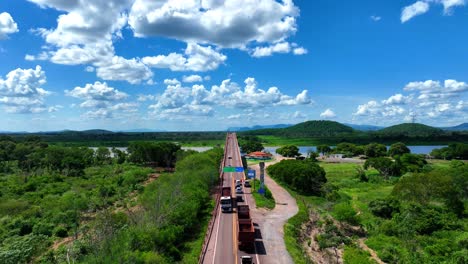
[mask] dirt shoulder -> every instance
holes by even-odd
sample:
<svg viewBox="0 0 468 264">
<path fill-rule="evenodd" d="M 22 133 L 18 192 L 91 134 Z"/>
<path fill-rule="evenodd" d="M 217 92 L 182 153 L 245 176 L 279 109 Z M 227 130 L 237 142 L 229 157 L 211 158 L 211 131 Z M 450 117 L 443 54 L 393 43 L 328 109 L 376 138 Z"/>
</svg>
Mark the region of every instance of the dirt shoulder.
<svg viewBox="0 0 468 264">
<path fill-rule="evenodd" d="M 296 201 L 288 192 L 273 180 L 265 173 L 265 184 L 270 190 L 276 202 L 276 207 L 272 210 L 258 209 L 254 206 L 251 206 L 251 211 L 254 222 L 259 226 L 261 233 L 261 240 L 263 241 L 264 251 L 259 253 L 260 259 L 262 263 L 294 263 L 286 248 L 284 240 L 284 226 L 288 219 L 297 214 L 298 208 Z M 251 168 L 256 170 L 256 174 L 260 176 L 259 165 L 252 165 Z M 274 160 L 276 161 L 266 163 L 266 167 L 279 161 L 280 159 Z M 254 204 L 253 198 L 249 196 L 251 204 Z"/>
</svg>

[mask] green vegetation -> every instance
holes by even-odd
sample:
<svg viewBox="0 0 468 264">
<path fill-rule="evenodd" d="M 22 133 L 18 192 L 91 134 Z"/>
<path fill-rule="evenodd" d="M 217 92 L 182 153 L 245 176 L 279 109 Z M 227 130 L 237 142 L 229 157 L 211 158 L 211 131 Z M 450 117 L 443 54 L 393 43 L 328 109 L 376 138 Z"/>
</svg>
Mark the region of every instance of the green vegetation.
<svg viewBox="0 0 468 264">
<path fill-rule="evenodd" d="M 85 147 L 79 148 L 51 146 L 32 136 L 19 143 L 5 136 L 0 142 L 0 240 L 0 263 L 27 263 L 31 262 L 52 263 L 63 263 L 68 261 L 92 263 L 137 262 L 165 262 L 176 259 L 185 263 L 196 263 L 203 241 L 204 231 L 213 206 L 209 194 L 209 188 L 218 181 L 217 172 L 222 150 L 215 149 L 205 154 L 195 154 L 191 151 L 182 151 L 179 146 L 172 143 L 139 143 L 132 146 L 130 155 L 115 149 L 99 148 L 95 151 Z M 154 170 L 128 161 L 167 167 L 173 167 L 176 157 L 181 161 L 175 174 L 162 176 L 157 181 L 160 185 L 151 184 L 145 189 L 149 174 Z M 156 229 L 158 233 L 147 233 L 136 226 L 153 222 L 154 216 L 158 216 Z M 72 239 L 78 239 L 73 243 L 54 250 L 50 246 L 63 238 Z M 165 244 L 162 250 L 170 253 L 155 254 L 154 245 L 159 243 Z M 148 234 L 159 240 L 152 245 L 145 244 Z M 145 190 L 140 201 L 135 197 Z M 173 199 L 175 193 L 182 195 L 180 199 Z M 173 231 L 186 232 L 192 235 L 182 235 Z M 153 248 L 147 252 L 140 252 L 142 248 Z M 126 245 L 134 250 L 121 250 Z M 164 224 L 165 220 L 177 225 Z"/>
<path fill-rule="evenodd" d="M 399 136 L 404 135 L 410 137 L 414 135 L 421 136 L 426 136 L 428 137 L 440 135 L 444 133 L 444 131 L 440 129 L 429 126 L 423 124 L 411 123 L 405 123 L 393 126 L 382 129 L 377 132 L 379 134 L 389 136 Z"/>
<path fill-rule="evenodd" d="M 282 161 L 268 167 L 267 170 L 268 174 L 277 181 L 283 183 L 302 194 L 312 195 L 316 195 L 320 194 L 322 185 L 327 181 L 324 170 L 314 162 L 310 160 L 282 160 Z"/>
<path fill-rule="evenodd" d="M 96 250 L 78 257 L 78 261 L 88 263 L 113 263 L 120 262 L 145 263 L 173 263 L 177 262 L 188 263 L 197 263 L 198 256 L 193 253 L 201 250 L 200 236 L 204 236 L 204 232 L 206 221 L 209 217 L 213 205 L 210 195 L 210 190 L 216 183 L 218 179 L 218 165 L 222 157 L 223 151 L 218 148 L 203 153 L 190 155 L 177 163 L 175 174 L 166 174 L 146 187 L 140 199 L 142 208 L 138 211 L 120 227 L 115 221 L 110 220 L 114 225 L 107 224 L 101 228 L 98 223 L 89 239 L 83 239 L 82 243 L 87 244 Z M 102 239 L 93 239 L 96 235 L 104 233 L 109 226 L 118 226 Z M 194 221 L 194 219 L 203 219 L 203 221 Z"/>
<path fill-rule="evenodd" d="M 265 194 L 263 195 L 258 193 L 258 190 L 260 186 L 260 181 L 257 179 L 253 180 L 251 180 L 251 184 L 252 188 L 251 189 L 252 194 L 255 200 L 256 206 L 262 208 L 270 209 L 270 210 L 274 208 L 276 204 L 271 192 L 267 187 L 265 184 Z M 255 185 L 255 190 L 254 188 Z"/>
<path fill-rule="evenodd" d="M 344 252 L 343 258 L 345 263 L 374 263 L 367 252 L 358 246 L 358 239 L 362 238 L 371 249 L 375 250 L 381 260 L 387 263 L 463 263 L 467 262 L 466 240 L 466 230 L 468 223 L 466 219 L 468 194 L 466 191 L 468 186 L 468 164 L 457 162 L 448 163 L 432 164 L 419 172 L 408 172 L 400 178 L 391 176 L 386 180 L 375 170 L 363 171 L 358 164 L 346 164 L 318 163 L 325 169 L 328 181 L 322 188 L 322 196 L 302 195 L 292 190 L 288 190 L 298 201 L 300 211 L 294 220 L 290 218 L 290 222 L 300 220 L 294 223 L 295 229 L 288 223 L 285 233 L 285 240 L 290 242 L 288 251 L 292 249 L 291 255 L 299 255 L 297 246 L 303 247 L 312 243 L 317 243 L 323 252 L 333 247 L 341 248 Z M 303 226 L 310 226 L 316 234 L 310 243 L 310 230 Z M 366 181 L 360 174 L 364 172 Z M 329 253 L 323 253 L 325 257 Z"/>
<path fill-rule="evenodd" d="M 461 143 L 457 143 L 455 144 L 451 144 L 447 147 L 446 147 L 439 149 L 435 149 L 429 154 L 432 156 L 438 159 L 445 159 L 443 160 L 452 159 L 460 159 L 467 160 L 468 158 L 468 144 Z"/>
<path fill-rule="evenodd" d="M 391 144 L 395 142 L 403 142 L 407 144 L 419 145 L 430 144 L 442 145 L 452 143 L 468 141 L 468 131 L 445 131 L 420 124 L 403 124 L 376 131 L 358 131 L 339 123 L 331 121 L 308 121 L 288 128 L 254 130 L 239 133 L 245 135 L 252 135 L 259 136 L 264 144 L 269 146 L 288 145 L 319 145 L 323 144 L 332 145 L 336 145 L 344 141 L 353 143 L 366 144 L 373 142 L 384 144 Z"/>
<path fill-rule="evenodd" d="M 262 144 L 270 146 L 287 145 L 318 145 L 322 144 L 335 145 L 345 141 L 354 143 L 365 144 L 376 142 L 386 145 L 401 141 L 407 144 L 420 145 L 428 144 L 435 145 L 446 145 L 450 143 L 468 142 L 468 131 L 445 131 L 420 124 L 403 124 L 376 131 L 364 131 L 354 130 L 350 127 L 333 121 L 308 121 L 287 128 L 254 130 L 237 133 L 242 136 L 256 136 L 260 138 Z M 221 146 L 224 142 L 226 132 L 114 132 L 102 130 L 90 130 L 88 131 L 67 131 L 30 134 L 9 134 L 17 141 L 22 141 L 31 135 L 39 136 L 42 140 L 54 145 L 67 146 L 88 146 L 97 147 L 101 146 L 112 147 L 127 147 L 131 142 L 144 141 L 174 142 L 184 146 Z"/>
<path fill-rule="evenodd" d="M 257 151 L 262 151 L 264 148 L 259 138 L 255 136 L 243 136 L 239 138 L 239 145 L 242 153 L 249 153 Z"/>
<path fill-rule="evenodd" d="M 300 156 L 299 149 L 297 146 L 293 145 L 288 145 L 281 147 L 277 149 L 276 148 L 276 153 L 277 153 L 285 157 L 293 157 Z"/>
</svg>

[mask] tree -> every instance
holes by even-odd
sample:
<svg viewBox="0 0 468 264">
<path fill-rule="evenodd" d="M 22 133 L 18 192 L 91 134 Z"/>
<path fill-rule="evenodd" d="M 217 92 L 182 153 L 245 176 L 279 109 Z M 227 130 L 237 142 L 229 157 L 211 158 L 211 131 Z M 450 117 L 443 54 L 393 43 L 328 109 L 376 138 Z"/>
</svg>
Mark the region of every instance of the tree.
<svg viewBox="0 0 468 264">
<path fill-rule="evenodd" d="M 249 153 L 257 151 L 262 151 L 264 148 L 261 142 L 255 141 L 245 141 L 241 143 L 240 144 L 241 152 L 245 153 Z"/>
<path fill-rule="evenodd" d="M 299 192 L 308 195 L 321 195 L 321 186 L 327 182 L 324 169 L 317 164 L 309 160 L 284 160 L 276 164 L 269 166 L 267 170 L 270 176 L 290 186 Z"/>
<path fill-rule="evenodd" d="M 112 151 L 114 155 L 115 161 L 117 164 L 121 164 L 125 162 L 127 157 L 126 153 L 123 151 L 116 148 L 112 148 Z"/>
<path fill-rule="evenodd" d="M 380 175 L 387 179 L 391 176 L 399 176 L 400 174 L 400 168 L 397 163 L 388 158 L 384 157 L 379 157 L 375 158 L 371 158 L 365 161 L 364 167 L 366 170 L 370 167 L 376 168 L 377 172 L 378 170 Z"/>
<path fill-rule="evenodd" d="M 287 145 L 282 147 L 281 147 L 276 150 L 276 154 L 277 153 L 285 157 L 293 157 L 300 156 L 299 149 L 297 146 L 293 145 Z"/>
<path fill-rule="evenodd" d="M 397 155 L 402 155 L 408 153 L 410 153 L 410 149 L 403 143 L 402 142 L 398 142 L 391 145 L 388 151 L 389 155 L 393 157 Z"/>
<path fill-rule="evenodd" d="M 317 148 L 317 152 L 322 153 L 324 155 L 331 152 L 331 150 L 330 146 L 326 145 L 318 145 Z"/>
<path fill-rule="evenodd" d="M 370 143 L 372 144 L 368 144 L 365 148 L 365 155 L 370 158 L 381 157 L 382 157 L 386 156 L 387 152 L 386 146 L 382 144 L 374 143 Z"/>
<path fill-rule="evenodd" d="M 410 172 L 422 172 L 423 169 L 427 162 L 424 158 L 424 156 L 415 154 L 406 153 L 398 157 L 396 155 L 395 160 L 401 168 L 403 173 Z"/>
<path fill-rule="evenodd" d="M 96 150 L 95 159 L 96 164 L 110 164 L 111 162 L 111 155 L 110 150 L 106 147 L 100 147 Z"/>
</svg>

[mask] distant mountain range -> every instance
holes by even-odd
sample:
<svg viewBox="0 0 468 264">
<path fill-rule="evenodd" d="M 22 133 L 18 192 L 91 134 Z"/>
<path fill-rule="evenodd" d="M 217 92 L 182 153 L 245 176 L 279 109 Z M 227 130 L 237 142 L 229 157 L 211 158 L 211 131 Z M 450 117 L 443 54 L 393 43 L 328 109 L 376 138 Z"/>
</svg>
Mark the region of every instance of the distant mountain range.
<svg viewBox="0 0 468 264">
<path fill-rule="evenodd" d="M 442 127 L 441 129 L 449 131 L 468 131 L 468 123 L 463 123 L 461 124 L 456 126 L 450 127 Z"/>
<path fill-rule="evenodd" d="M 296 124 L 284 124 L 262 125 L 257 125 L 249 127 L 230 127 L 226 130 L 238 132 L 258 130 L 281 129 L 290 128 L 299 125 L 300 128 L 292 128 L 297 131 L 297 130 L 306 131 L 312 129 L 319 131 L 320 129 L 337 132 L 348 132 L 342 127 L 338 128 L 337 124 L 361 131 L 388 131 L 386 127 L 371 125 L 359 125 L 355 124 L 341 123 L 330 121 L 323 123 L 325 121 L 307 121 L 307 122 Z M 49 131 L 30 132 L 22 131 L 0 131 L 0 134 L 102 134 L 125 133 L 144 133 L 165 132 L 169 131 L 154 129 L 140 128 L 138 129 L 131 129 L 115 131 L 111 131 L 102 129 L 95 129 L 79 131 L 71 130 Z M 450 127 L 430 127 L 438 130 L 453 131 L 468 131 L 468 123 L 463 123 L 459 125 Z M 325 128 L 322 124 L 326 124 Z M 409 124 L 405 124 L 407 128 Z M 328 126 L 334 126 L 332 128 Z M 427 129 L 430 126 L 426 126 Z M 398 130 L 402 127 L 396 129 Z M 338 129 L 337 131 L 333 130 Z"/>
<path fill-rule="evenodd" d="M 274 128 L 272 129 L 281 128 L 286 128 L 294 125 L 290 124 L 276 124 L 274 125 L 258 125 L 250 127 L 230 127 L 226 130 L 231 131 L 238 132 L 245 131 L 256 130 L 265 129 L 269 129 Z"/>
<path fill-rule="evenodd" d="M 386 128 L 381 126 L 367 125 L 360 125 L 344 123 L 343 124 L 348 126 L 356 130 L 365 131 L 376 131 L 384 128 Z"/>
</svg>

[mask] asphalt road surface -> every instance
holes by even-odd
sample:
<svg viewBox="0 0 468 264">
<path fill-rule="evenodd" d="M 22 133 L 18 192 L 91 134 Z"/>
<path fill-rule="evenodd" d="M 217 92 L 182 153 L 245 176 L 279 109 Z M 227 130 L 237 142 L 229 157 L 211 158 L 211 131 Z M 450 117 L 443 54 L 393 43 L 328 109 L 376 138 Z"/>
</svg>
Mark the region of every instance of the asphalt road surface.
<svg viewBox="0 0 468 264">
<path fill-rule="evenodd" d="M 239 250 L 237 240 L 237 213 L 224 213 L 219 209 L 213 229 L 213 233 L 209 242 L 203 263 L 210 264 L 235 264 L 240 263 L 240 257 L 243 256 L 248 255 L 252 256 L 256 264 L 260 264 L 260 262 L 255 248 L 250 252 L 246 252 Z M 233 167 L 242 167 L 242 162 L 239 148 L 237 138 L 235 133 L 229 133 L 227 141 L 226 152 L 227 157 L 225 161 L 224 167 L 232 166 Z M 232 188 L 232 192 L 235 193 L 235 180 L 244 180 L 245 176 L 243 172 L 231 172 L 223 174 L 223 186 L 228 186 Z M 246 205 L 248 203 L 245 193 L 236 195 L 242 195 Z M 243 187 L 244 191 L 249 188 Z"/>
</svg>

